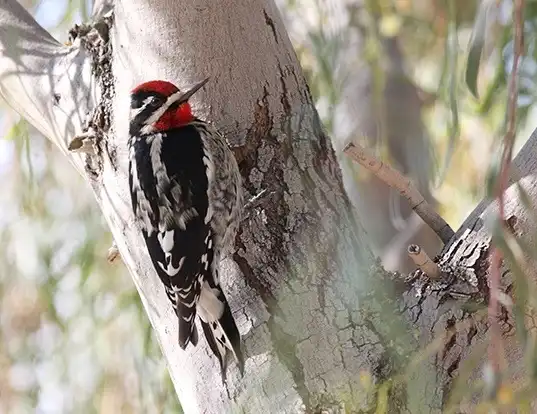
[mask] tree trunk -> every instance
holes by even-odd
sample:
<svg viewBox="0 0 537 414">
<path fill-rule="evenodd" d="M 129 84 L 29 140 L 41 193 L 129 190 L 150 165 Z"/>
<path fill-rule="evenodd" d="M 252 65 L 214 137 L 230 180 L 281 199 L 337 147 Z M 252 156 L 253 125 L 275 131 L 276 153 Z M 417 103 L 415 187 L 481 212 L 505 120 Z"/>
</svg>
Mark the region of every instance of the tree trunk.
<svg viewBox="0 0 537 414">
<path fill-rule="evenodd" d="M 375 405 L 375 394 L 364 379 L 367 371 L 373 383 L 379 383 L 404 367 L 408 355 L 454 321 L 469 317 L 454 308 L 465 301 L 447 291 L 453 289 L 480 298 L 486 295 L 483 240 L 485 233 L 462 241 L 481 253 L 472 264 L 459 248 L 463 262 L 449 252 L 445 255 L 451 265 L 476 276 L 465 281 L 454 276 L 436 285 L 414 276 L 412 285 L 395 280 L 374 264 L 365 237 L 345 194 L 336 157 L 322 129 L 294 53 L 273 0 L 197 0 L 187 7 L 181 2 L 138 0 L 116 0 L 113 18 L 100 16 L 90 32 L 87 27 L 76 28 L 74 46 L 66 47 L 56 42 L 13 0 L 0 0 L 0 91 L 7 101 L 61 149 L 91 186 L 116 241 L 123 260 L 131 274 L 159 340 L 183 408 L 188 413 L 257 412 L 288 413 L 350 410 L 369 411 Z M 219 370 L 204 341 L 194 350 L 181 351 L 177 344 L 177 321 L 151 264 L 138 230 L 134 228 L 128 191 L 126 147 L 130 88 L 143 81 L 159 78 L 184 86 L 208 76 L 212 77 L 195 109 L 225 131 L 234 147 L 249 196 L 264 192 L 260 203 L 250 211 L 237 236 L 237 252 L 222 264 L 224 286 L 243 338 L 246 361 L 244 378 L 233 368 L 225 385 L 220 380 Z M 396 386 L 390 394 L 389 412 L 439 412 L 453 371 L 478 336 L 472 331 L 455 337 L 459 347 L 448 347 L 441 358 L 434 358 L 403 386 Z M 67 148 L 74 135 L 81 133 L 88 114 L 97 138 L 96 155 L 74 155 Z M 421 329 L 419 341 L 414 339 L 405 320 Z"/>
</svg>

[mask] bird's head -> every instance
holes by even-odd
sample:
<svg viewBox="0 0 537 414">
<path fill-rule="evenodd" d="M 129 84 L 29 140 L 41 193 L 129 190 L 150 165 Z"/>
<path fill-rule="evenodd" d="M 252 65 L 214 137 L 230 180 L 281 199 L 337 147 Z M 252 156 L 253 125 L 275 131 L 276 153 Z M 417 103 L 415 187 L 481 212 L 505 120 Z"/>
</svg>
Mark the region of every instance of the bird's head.
<svg viewBox="0 0 537 414">
<path fill-rule="evenodd" d="M 195 119 L 188 101 L 190 97 L 208 82 L 209 78 L 207 78 L 184 91 L 179 90 L 176 86 L 169 82 L 160 80 L 149 81 L 139 85 L 131 91 L 130 133 L 132 134 L 143 133 L 141 134 L 167 130 L 185 125 Z"/>
</svg>

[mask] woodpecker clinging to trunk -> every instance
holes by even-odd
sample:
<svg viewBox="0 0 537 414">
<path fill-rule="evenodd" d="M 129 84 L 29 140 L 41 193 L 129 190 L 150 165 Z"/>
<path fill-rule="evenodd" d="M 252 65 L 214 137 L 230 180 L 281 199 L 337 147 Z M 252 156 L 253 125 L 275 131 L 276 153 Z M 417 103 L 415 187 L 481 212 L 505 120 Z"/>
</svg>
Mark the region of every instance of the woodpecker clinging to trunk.
<svg viewBox="0 0 537 414">
<path fill-rule="evenodd" d="M 129 138 L 129 185 L 135 219 L 141 230 L 154 266 L 163 284 L 179 321 L 179 345 L 184 350 L 190 342 L 197 346 L 198 336 L 194 317 L 198 315 L 209 346 L 218 359 L 224 376 L 229 352 L 234 355 L 242 372 L 243 362 L 240 346 L 240 335 L 219 282 L 218 269 L 221 258 L 231 250 L 239 222 L 243 200 L 240 173 L 235 159 L 225 140 L 215 128 L 195 117 L 188 102 L 189 98 L 209 80 L 205 79 L 186 91 L 180 91 L 172 83 L 157 80 L 144 83 L 132 90 Z"/>
</svg>

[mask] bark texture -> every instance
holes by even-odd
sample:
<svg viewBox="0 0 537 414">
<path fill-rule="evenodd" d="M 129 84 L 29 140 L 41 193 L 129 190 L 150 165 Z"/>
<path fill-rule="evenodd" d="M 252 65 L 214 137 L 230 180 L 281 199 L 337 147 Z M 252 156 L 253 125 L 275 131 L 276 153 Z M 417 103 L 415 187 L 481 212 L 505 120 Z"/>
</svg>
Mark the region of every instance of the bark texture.
<svg viewBox="0 0 537 414">
<path fill-rule="evenodd" d="M 281 413 L 312 412 L 372 411 L 376 395 L 364 385 L 362 371 L 369 372 L 373 383 L 379 383 L 401 369 L 414 349 L 457 321 L 473 316 L 457 307 L 472 298 L 483 299 L 486 293 L 484 256 L 487 244 L 482 233 L 461 238 L 445 256 L 446 268 L 453 270 L 443 282 L 432 284 L 416 275 L 405 282 L 391 277 L 375 264 L 343 188 L 336 157 L 322 129 L 294 53 L 272 0 L 194 0 L 187 9 L 181 2 L 166 0 L 116 0 L 113 15 L 101 16 L 93 25 L 75 28 L 73 46 L 66 47 L 56 42 L 13 0 L 0 0 L 0 91 L 5 98 L 64 152 L 90 185 L 113 234 L 125 264 L 131 274 L 159 340 L 182 405 L 186 413 L 261 412 Z M 228 374 L 228 385 L 222 384 L 217 365 L 204 345 L 182 352 L 177 345 L 177 323 L 164 292 L 152 268 L 139 232 L 134 228 L 128 193 L 126 145 L 129 90 L 136 84 L 154 78 L 167 79 L 182 87 L 209 75 L 213 79 L 199 95 L 195 109 L 223 129 L 235 147 L 247 191 L 253 196 L 265 191 L 242 225 L 235 255 L 222 263 L 225 289 L 245 343 L 246 371 L 241 379 L 236 369 Z M 458 335 L 442 353 L 432 357 L 406 385 L 396 385 L 390 393 L 389 412 L 440 412 L 451 377 L 469 348 L 486 328 L 479 325 Z M 96 155 L 79 156 L 66 151 L 74 134 L 89 126 L 95 131 Z M 410 327 L 420 328 L 416 338 Z"/>
<path fill-rule="evenodd" d="M 316 395 L 343 390 L 350 394 L 350 380 L 355 376 L 341 369 L 344 363 L 358 364 L 356 356 L 333 355 L 332 350 L 340 344 L 339 327 L 330 323 L 339 308 L 346 316 L 340 323 L 348 327 L 360 269 L 365 275 L 369 253 L 360 240 L 360 233 L 344 193 L 335 158 L 323 133 L 294 53 L 272 1 L 198 2 L 186 9 L 173 2 L 151 3 L 143 1 L 116 2 L 113 42 L 115 85 L 114 114 L 119 155 L 126 142 L 127 95 L 133 84 L 152 78 L 166 78 L 185 85 L 207 75 L 213 77 L 197 109 L 224 130 L 235 147 L 246 189 L 253 196 L 265 190 L 265 198 L 244 223 L 237 241 L 238 250 L 231 261 L 224 263 L 228 296 L 243 335 L 247 359 L 245 376 L 241 381 L 231 374 L 229 388 L 222 386 L 215 362 L 208 356 L 206 347 L 183 353 L 176 346 L 176 324 L 146 260 L 137 260 L 130 269 L 141 276 L 139 286 L 151 285 L 156 294 L 146 295 L 149 309 L 158 308 L 162 315 L 150 315 L 157 331 L 182 403 L 188 412 L 228 412 L 234 407 L 250 412 L 293 412 L 313 406 Z M 137 245 L 138 234 L 129 235 L 129 223 L 125 221 L 116 224 L 126 236 L 117 242 L 121 253 Z M 119 174 L 126 185 L 126 168 L 119 166 Z M 338 295 L 350 290 L 353 294 L 344 301 Z M 111 174 L 110 186 L 118 182 L 116 174 Z M 143 66 L 137 60 L 144 55 Z"/>
<path fill-rule="evenodd" d="M 63 47 L 37 26 L 16 2 L 2 1 L 2 19 L 18 31 L 3 31 L 2 56 L 8 67 L 26 59 L 31 62 L 18 73 L 5 71 L 1 90 L 8 100 L 66 153 L 90 184 L 114 236 L 126 267 L 130 270 L 161 344 L 182 404 L 187 412 L 227 412 L 237 406 L 248 412 L 291 412 L 312 408 L 325 393 L 343 393 L 351 399 L 354 368 L 365 364 L 364 356 L 352 349 L 354 326 L 362 316 L 353 316 L 361 278 L 366 279 L 371 258 L 344 192 L 337 163 L 322 129 L 294 53 L 272 1 L 229 2 L 198 1 L 187 9 L 174 2 L 119 1 L 114 4 L 115 15 L 72 30 L 73 47 Z M 126 150 L 129 91 L 135 84 L 153 78 L 169 79 L 181 86 L 208 75 L 213 77 L 197 109 L 227 132 L 236 149 L 247 190 L 253 195 L 265 190 L 265 199 L 251 212 L 242 229 L 234 259 L 225 263 L 230 301 L 244 338 L 247 361 L 244 379 L 232 372 L 228 388 L 220 382 L 217 366 L 204 347 L 181 353 L 176 343 L 176 323 L 164 293 L 154 273 L 137 230 L 133 227 L 127 188 Z M 74 135 L 89 127 L 95 132 L 96 155 L 72 155 L 65 150 Z M 14 39 L 30 39 L 28 47 L 16 49 Z M 30 78 L 34 82 L 27 98 L 21 93 Z M 34 53 L 46 46 L 47 54 Z"/>
<path fill-rule="evenodd" d="M 440 262 L 445 274 L 442 282 L 434 283 L 416 274 L 407 279 L 410 288 L 403 296 L 402 309 L 420 331 L 420 344 L 428 343 L 435 338 L 446 338 L 437 343 L 436 349 L 425 359 L 435 372 L 435 380 L 424 389 L 434 395 L 432 405 L 423 405 L 420 412 L 444 412 L 451 392 L 468 395 L 468 382 L 482 379 L 484 365 L 487 361 L 488 327 L 486 308 L 490 294 L 488 279 L 491 232 L 493 220 L 497 218 L 498 211 L 497 202 L 485 199 L 474 210 L 459 229 L 451 242 L 442 249 Z M 534 212 L 526 209 L 520 199 L 517 183 L 523 187 L 534 204 L 537 199 L 537 133 L 536 129 L 515 158 L 509 186 L 506 191 L 506 223 L 516 237 L 522 239 L 529 247 L 535 244 L 535 230 L 537 226 Z M 503 349 L 509 369 L 506 380 L 520 380 L 527 370 L 524 354 L 515 332 L 515 323 L 511 314 L 503 307 L 500 312 L 500 326 L 503 338 Z M 511 296 L 514 292 L 514 279 L 508 268 L 504 267 L 502 273 L 501 290 Z M 528 315 L 528 328 L 535 336 L 535 331 L 532 316 Z M 457 375 L 464 374 L 462 385 L 463 391 L 457 388 Z M 476 393 L 466 397 L 466 402 L 483 397 Z M 530 269 L 529 277 L 536 278 L 535 269 Z M 470 406 L 459 412 L 473 412 Z M 527 257 L 528 263 L 533 263 L 532 258 Z M 447 332 L 455 333 L 448 336 Z"/>
</svg>

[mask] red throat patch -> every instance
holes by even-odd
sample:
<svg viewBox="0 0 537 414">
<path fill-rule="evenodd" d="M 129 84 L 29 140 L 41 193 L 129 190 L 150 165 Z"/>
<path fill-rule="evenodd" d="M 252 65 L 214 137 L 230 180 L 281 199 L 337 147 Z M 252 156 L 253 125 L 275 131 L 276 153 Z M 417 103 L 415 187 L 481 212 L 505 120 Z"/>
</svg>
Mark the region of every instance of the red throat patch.
<svg viewBox="0 0 537 414">
<path fill-rule="evenodd" d="M 153 126 L 159 131 L 163 131 L 183 126 L 189 123 L 195 119 L 192 113 L 191 108 L 187 101 L 179 106 L 176 110 L 169 110 L 163 114 L 160 118 Z"/>
<path fill-rule="evenodd" d="M 180 105 L 179 106 L 175 112 L 175 118 L 176 124 L 180 125 L 181 126 L 185 125 L 193 121 L 195 119 L 194 118 L 190 104 L 187 102 L 185 102 Z"/>
</svg>

